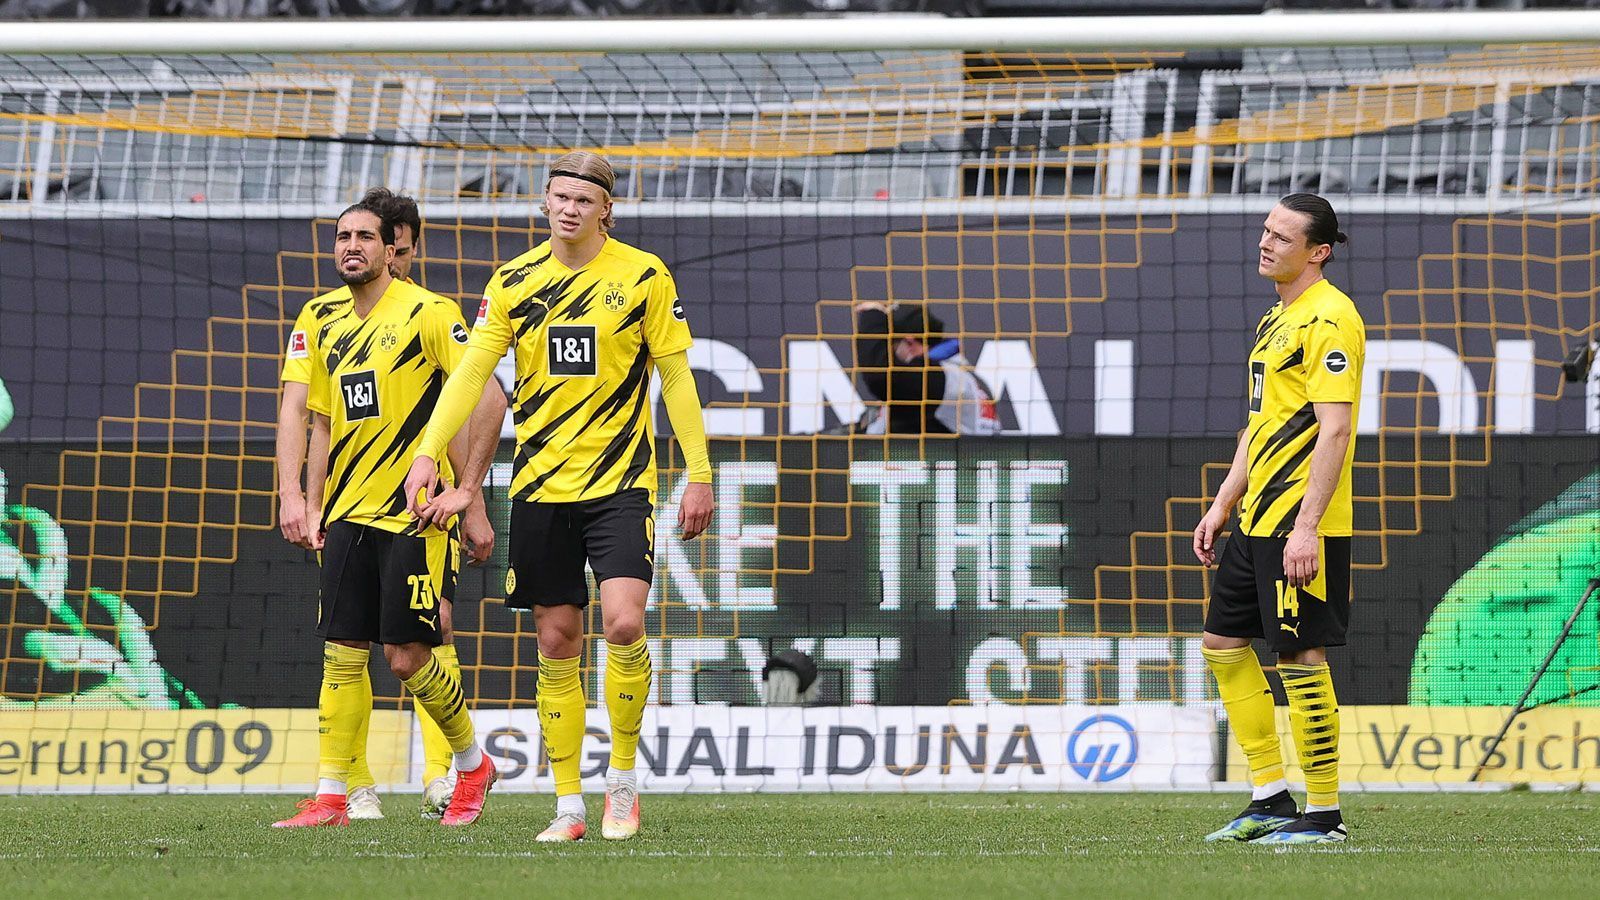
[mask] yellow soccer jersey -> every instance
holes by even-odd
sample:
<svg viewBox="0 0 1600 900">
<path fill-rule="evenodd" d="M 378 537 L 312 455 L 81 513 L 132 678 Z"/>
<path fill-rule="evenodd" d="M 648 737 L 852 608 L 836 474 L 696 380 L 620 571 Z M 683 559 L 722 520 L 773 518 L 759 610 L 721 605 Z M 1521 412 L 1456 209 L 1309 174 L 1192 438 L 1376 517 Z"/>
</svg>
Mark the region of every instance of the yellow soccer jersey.
<svg viewBox="0 0 1600 900">
<path fill-rule="evenodd" d="M 1313 404 L 1319 402 L 1350 402 L 1352 431 L 1358 418 L 1366 341 L 1364 323 L 1351 300 L 1324 279 L 1312 285 L 1288 307 L 1279 302 L 1260 320 L 1249 362 L 1248 481 L 1241 512 L 1241 527 L 1246 535 L 1285 537 L 1291 532 L 1303 500 L 1310 471 L 1310 460 L 1319 432 Z M 1340 476 L 1317 532 L 1324 536 L 1349 536 L 1352 532 L 1351 471 L 1355 442 L 1352 432 Z"/>
<path fill-rule="evenodd" d="M 296 319 L 290 335 L 281 377 L 282 382 L 295 382 L 311 386 L 313 379 L 312 360 L 307 348 L 308 335 L 312 333 L 330 318 L 349 313 L 352 296 L 348 287 L 341 287 L 305 303 Z"/>
<path fill-rule="evenodd" d="M 657 481 L 649 391 L 652 359 L 686 351 L 693 343 L 672 276 L 658 257 L 609 238 L 595 258 L 575 272 L 554 258 L 547 241 L 500 268 L 489 282 L 470 341 L 500 357 L 515 343 L 516 378 L 512 408 L 518 446 L 510 496 L 521 501 L 570 502 L 607 496 L 636 486 L 648 489 L 653 502 Z"/>
<path fill-rule="evenodd" d="M 331 418 L 331 442 L 322 520 L 326 523 L 343 520 L 400 533 L 414 533 L 415 523 L 407 511 L 402 485 L 447 376 L 463 357 L 469 334 L 457 303 L 408 282 L 395 281 L 364 319 L 356 314 L 349 290 L 345 287 L 310 301 L 298 316 L 286 355 L 282 380 L 308 383 L 308 408 Z M 445 479 L 454 477 L 446 459 L 439 466 Z"/>
</svg>

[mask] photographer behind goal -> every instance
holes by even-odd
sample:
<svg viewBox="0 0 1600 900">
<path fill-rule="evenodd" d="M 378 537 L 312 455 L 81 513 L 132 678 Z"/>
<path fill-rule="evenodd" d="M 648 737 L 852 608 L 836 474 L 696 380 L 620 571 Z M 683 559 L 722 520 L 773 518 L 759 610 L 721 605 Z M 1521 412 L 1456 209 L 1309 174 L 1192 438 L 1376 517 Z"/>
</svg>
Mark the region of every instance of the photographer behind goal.
<svg viewBox="0 0 1600 900">
<path fill-rule="evenodd" d="M 855 345 L 857 370 L 866 393 L 875 402 L 850 430 L 858 434 L 958 434 L 993 435 L 1001 431 L 995 404 L 960 351 L 959 339 L 945 335 L 943 322 L 920 303 L 884 304 L 870 301 L 857 306 Z"/>
</svg>

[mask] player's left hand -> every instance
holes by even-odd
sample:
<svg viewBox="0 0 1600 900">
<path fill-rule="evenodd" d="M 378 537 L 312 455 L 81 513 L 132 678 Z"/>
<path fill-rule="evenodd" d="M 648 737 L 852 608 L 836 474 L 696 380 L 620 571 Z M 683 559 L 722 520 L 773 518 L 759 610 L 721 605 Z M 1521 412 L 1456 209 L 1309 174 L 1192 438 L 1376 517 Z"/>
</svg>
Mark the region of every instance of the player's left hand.
<svg viewBox="0 0 1600 900">
<path fill-rule="evenodd" d="M 441 492 L 431 497 L 422 507 L 418 519 L 424 525 L 434 525 L 442 529 L 447 527 L 451 518 L 459 515 L 472 506 L 477 494 L 457 486 L 448 486 Z"/>
<path fill-rule="evenodd" d="M 692 482 L 686 486 L 680 505 L 680 512 L 677 524 L 683 541 L 692 539 L 703 533 L 709 525 L 714 511 L 714 504 L 711 484 Z"/>
<path fill-rule="evenodd" d="M 480 566 L 487 562 L 492 553 L 495 541 L 495 534 L 492 526 L 487 518 L 485 508 L 480 504 L 475 504 L 463 517 L 461 522 L 463 543 L 467 553 L 468 564 L 472 566 Z"/>
<path fill-rule="evenodd" d="M 1319 566 L 1318 554 L 1319 544 L 1315 530 L 1296 527 L 1291 533 L 1286 543 L 1283 558 L 1283 569 L 1289 586 L 1298 588 L 1308 586 L 1315 577 Z"/>
<path fill-rule="evenodd" d="M 416 459 L 413 463 L 403 484 L 408 510 L 415 518 L 422 519 L 438 484 L 438 464 L 433 458 L 423 456 Z"/>
</svg>

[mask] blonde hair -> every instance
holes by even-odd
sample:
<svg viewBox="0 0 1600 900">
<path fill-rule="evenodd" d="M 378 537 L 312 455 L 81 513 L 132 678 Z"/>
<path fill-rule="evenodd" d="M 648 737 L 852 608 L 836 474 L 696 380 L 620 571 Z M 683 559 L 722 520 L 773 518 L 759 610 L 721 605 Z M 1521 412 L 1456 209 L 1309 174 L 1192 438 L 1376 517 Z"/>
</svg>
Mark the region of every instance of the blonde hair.
<svg viewBox="0 0 1600 900">
<path fill-rule="evenodd" d="M 604 191 L 606 201 L 611 201 L 616 178 L 613 167 L 602 155 L 586 151 L 573 151 L 558 158 L 551 165 L 546 184 L 547 190 L 551 180 L 559 173 L 572 175 L 601 187 Z M 616 222 L 613 214 L 609 209 L 600 222 L 603 232 L 615 227 Z M 543 213 L 549 214 L 548 205 L 541 203 L 540 208 Z"/>
</svg>

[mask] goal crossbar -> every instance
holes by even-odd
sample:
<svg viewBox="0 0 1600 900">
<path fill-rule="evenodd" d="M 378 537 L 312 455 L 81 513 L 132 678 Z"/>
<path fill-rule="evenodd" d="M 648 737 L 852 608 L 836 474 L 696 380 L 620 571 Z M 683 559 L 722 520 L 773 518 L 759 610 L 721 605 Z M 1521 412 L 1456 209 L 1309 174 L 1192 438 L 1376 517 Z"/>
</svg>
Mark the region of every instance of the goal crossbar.
<svg viewBox="0 0 1600 900">
<path fill-rule="evenodd" d="M 582 20 L 351 21 L 335 28 L 318 21 L 220 22 L 20 22 L 0 28 L 0 54 L 177 53 L 344 53 L 424 52 L 465 53 L 562 51 L 627 52 L 745 52 L 907 50 L 1093 51 L 1359 45 L 1439 45 L 1499 43 L 1579 43 L 1600 41 L 1600 12 L 1563 10 L 1363 13 L 1315 13 L 1247 16 L 947 18 L 929 16 L 771 19 L 607 19 L 603 24 Z"/>
</svg>

